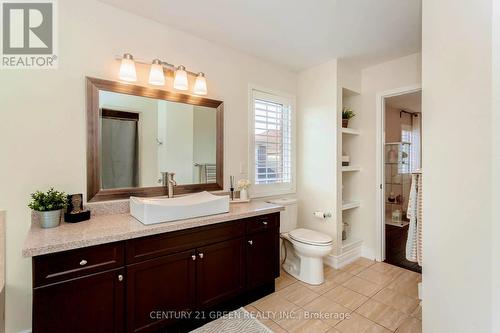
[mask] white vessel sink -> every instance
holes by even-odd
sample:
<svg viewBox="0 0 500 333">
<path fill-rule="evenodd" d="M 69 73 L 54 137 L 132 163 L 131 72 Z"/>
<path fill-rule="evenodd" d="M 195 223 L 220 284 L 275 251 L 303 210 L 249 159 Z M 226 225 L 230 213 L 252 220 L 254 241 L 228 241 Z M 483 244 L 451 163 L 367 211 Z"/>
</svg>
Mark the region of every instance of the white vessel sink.
<svg viewBox="0 0 500 333">
<path fill-rule="evenodd" d="M 195 194 L 172 198 L 148 198 L 130 197 L 130 214 L 142 223 L 146 225 L 192 218 L 229 212 L 229 196 L 218 196 L 206 192 L 195 193 Z"/>
</svg>

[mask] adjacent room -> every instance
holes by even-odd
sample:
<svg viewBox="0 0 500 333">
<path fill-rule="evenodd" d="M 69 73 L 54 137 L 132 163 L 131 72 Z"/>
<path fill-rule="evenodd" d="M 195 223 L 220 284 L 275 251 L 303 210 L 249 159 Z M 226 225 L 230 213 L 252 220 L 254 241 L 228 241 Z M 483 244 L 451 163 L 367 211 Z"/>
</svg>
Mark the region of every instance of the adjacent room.
<svg viewBox="0 0 500 333">
<path fill-rule="evenodd" d="M 500 5 L 494 0 L 461 1 L 441 0 L 256 0 L 250 1 L 134 0 L 0 0 L 0 53 L 0 333 L 182 333 L 186 332 L 333 333 L 476 333 L 500 332 L 500 227 L 498 223 L 500 178 L 495 171 L 500 168 Z"/>
</svg>

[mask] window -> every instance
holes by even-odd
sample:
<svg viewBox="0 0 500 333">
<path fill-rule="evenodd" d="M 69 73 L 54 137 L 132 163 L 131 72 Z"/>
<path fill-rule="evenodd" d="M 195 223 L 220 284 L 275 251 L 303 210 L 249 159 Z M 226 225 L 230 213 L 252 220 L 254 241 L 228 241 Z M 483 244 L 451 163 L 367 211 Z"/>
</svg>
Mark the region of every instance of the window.
<svg viewBox="0 0 500 333">
<path fill-rule="evenodd" d="M 410 125 L 406 125 L 402 124 L 401 127 L 401 140 L 402 142 L 400 152 L 398 167 L 398 173 L 403 174 L 407 174 L 411 173 L 411 167 L 412 145 L 412 128 Z"/>
<path fill-rule="evenodd" d="M 250 158 L 252 167 L 250 171 L 250 178 L 254 185 L 253 194 L 259 196 L 287 193 L 295 192 L 294 157 L 294 135 L 293 98 L 270 93 L 251 88 L 250 117 L 251 128 L 250 132 L 251 154 Z"/>
</svg>

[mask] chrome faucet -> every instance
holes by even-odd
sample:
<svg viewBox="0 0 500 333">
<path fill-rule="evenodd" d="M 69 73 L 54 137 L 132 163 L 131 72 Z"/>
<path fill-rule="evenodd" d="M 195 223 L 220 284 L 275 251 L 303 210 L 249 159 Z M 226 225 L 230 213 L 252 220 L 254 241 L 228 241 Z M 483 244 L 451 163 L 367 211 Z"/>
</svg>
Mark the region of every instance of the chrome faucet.
<svg viewBox="0 0 500 333">
<path fill-rule="evenodd" d="M 175 173 L 170 172 L 166 172 L 165 178 L 166 178 L 165 184 L 167 188 L 167 194 L 168 198 L 172 198 L 174 195 L 174 186 L 178 185 L 174 179 Z"/>
</svg>

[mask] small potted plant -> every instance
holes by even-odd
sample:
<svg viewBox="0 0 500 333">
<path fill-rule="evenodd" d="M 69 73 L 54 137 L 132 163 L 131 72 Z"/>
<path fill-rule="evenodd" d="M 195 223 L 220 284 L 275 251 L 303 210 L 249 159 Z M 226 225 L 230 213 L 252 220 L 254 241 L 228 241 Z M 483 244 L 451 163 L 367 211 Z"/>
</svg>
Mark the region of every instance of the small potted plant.
<svg viewBox="0 0 500 333">
<path fill-rule="evenodd" d="M 249 181 L 245 179 L 242 179 L 238 181 L 238 188 L 240 192 L 240 200 L 248 200 L 248 188 L 250 187 L 250 183 Z"/>
<path fill-rule="evenodd" d="M 348 126 L 349 119 L 353 118 L 356 115 L 351 108 L 347 107 L 344 107 L 342 110 L 342 126 L 343 128 L 347 128 Z"/>
<path fill-rule="evenodd" d="M 46 192 L 37 191 L 31 194 L 31 201 L 27 206 L 38 213 L 40 217 L 40 223 L 42 228 L 52 228 L 58 226 L 60 222 L 62 210 L 67 207 L 68 203 L 67 194 L 63 192 L 57 191 L 51 188 Z"/>
</svg>

